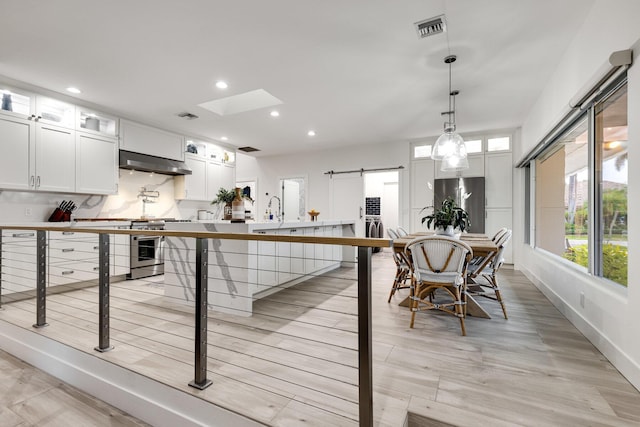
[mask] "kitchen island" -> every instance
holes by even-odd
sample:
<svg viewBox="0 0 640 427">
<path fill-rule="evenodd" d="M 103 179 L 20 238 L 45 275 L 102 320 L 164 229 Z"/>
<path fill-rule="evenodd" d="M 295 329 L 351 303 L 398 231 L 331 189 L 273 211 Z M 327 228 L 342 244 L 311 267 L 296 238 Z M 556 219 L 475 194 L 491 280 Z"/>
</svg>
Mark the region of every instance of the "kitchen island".
<svg viewBox="0 0 640 427">
<path fill-rule="evenodd" d="M 208 303 L 210 309 L 242 316 L 251 316 L 253 301 L 347 264 L 353 266 L 355 261 L 355 248 L 348 246 L 286 242 L 209 239 L 208 268 Z M 298 222 L 232 223 L 228 221 L 209 221 L 167 223 L 166 230 L 176 231 L 273 234 L 287 236 L 354 237 L 354 221 L 337 221 Z M 167 236 L 165 246 L 165 296 L 173 300 L 192 304 L 195 299 L 195 239 Z"/>
</svg>

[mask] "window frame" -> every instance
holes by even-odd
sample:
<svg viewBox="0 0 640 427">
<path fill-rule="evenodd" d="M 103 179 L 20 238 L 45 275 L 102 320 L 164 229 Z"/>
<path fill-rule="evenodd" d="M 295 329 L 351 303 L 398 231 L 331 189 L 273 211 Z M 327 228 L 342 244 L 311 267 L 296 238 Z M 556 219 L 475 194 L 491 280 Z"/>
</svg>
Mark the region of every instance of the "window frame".
<svg viewBox="0 0 640 427">
<path fill-rule="evenodd" d="M 603 195 L 601 189 L 603 179 L 598 162 L 602 163 L 602 157 L 597 146 L 596 135 L 596 111 L 598 106 L 605 102 L 619 90 L 628 85 L 627 73 L 624 73 L 610 83 L 595 97 L 586 105 L 581 106 L 581 110 L 586 110 L 588 138 L 588 177 L 589 181 L 588 194 L 588 264 L 585 273 L 585 268 L 539 246 L 535 238 L 537 226 L 536 191 L 536 160 L 548 156 L 558 149 L 559 139 L 585 115 L 581 114 L 569 117 L 557 127 L 558 131 L 553 139 L 544 150 L 538 153 L 532 158 L 523 167 L 529 168 L 528 178 L 530 182 L 525 182 L 525 197 L 530 201 L 529 210 L 530 217 L 525 220 L 525 227 L 532 225 L 527 243 L 535 250 L 544 253 L 583 274 L 589 274 L 609 285 L 611 289 L 628 289 L 629 283 L 626 285 L 619 283 L 604 276 L 603 259 L 603 249 L 604 245 L 602 220 L 603 216 Z M 627 108 L 627 124 L 629 115 Z"/>
</svg>

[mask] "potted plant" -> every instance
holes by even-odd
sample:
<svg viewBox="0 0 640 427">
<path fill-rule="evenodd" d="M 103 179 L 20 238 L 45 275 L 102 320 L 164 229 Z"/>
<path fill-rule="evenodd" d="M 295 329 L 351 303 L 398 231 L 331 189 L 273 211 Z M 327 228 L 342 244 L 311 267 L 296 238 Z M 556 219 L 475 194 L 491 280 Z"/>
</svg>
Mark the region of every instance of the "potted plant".
<svg viewBox="0 0 640 427">
<path fill-rule="evenodd" d="M 220 187 L 217 194 L 215 199 L 210 204 L 215 205 L 222 206 L 224 210 L 223 219 L 231 219 L 231 205 L 236 195 L 235 190 L 227 190 L 222 187 Z"/>
<path fill-rule="evenodd" d="M 422 223 L 427 223 L 427 228 L 431 228 L 432 223 L 437 234 L 441 234 L 453 236 L 458 232 L 461 233 L 468 229 L 470 225 L 469 214 L 463 209 L 458 207 L 454 199 L 448 196 L 442 203 L 441 207 L 433 212 L 433 213 L 422 218 Z"/>
</svg>

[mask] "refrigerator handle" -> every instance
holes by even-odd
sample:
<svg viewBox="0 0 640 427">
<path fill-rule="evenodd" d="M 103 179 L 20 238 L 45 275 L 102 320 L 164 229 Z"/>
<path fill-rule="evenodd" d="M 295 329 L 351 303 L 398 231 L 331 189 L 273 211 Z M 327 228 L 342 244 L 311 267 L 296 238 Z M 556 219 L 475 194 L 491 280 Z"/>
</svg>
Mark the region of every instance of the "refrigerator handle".
<svg viewBox="0 0 640 427">
<path fill-rule="evenodd" d="M 362 205 L 359 209 L 359 219 L 362 219 L 363 217 L 363 209 Z"/>
</svg>

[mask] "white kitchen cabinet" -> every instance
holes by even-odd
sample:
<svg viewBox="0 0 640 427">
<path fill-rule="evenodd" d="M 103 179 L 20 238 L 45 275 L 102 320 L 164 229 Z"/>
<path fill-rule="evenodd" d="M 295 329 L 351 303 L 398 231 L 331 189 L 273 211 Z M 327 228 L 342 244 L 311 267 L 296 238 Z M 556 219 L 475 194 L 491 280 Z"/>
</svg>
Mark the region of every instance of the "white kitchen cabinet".
<svg viewBox="0 0 640 427">
<path fill-rule="evenodd" d="M 276 242 L 277 263 L 278 277 L 278 283 L 285 283 L 293 279 L 292 271 L 291 248 L 291 242 Z M 285 229 L 283 230 L 278 230 L 276 234 L 281 235 L 290 235 L 290 229 Z"/>
<path fill-rule="evenodd" d="M 435 161 L 435 179 L 462 177 L 480 177 L 484 176 L 485 170 L 484 155 L 469 155 L 467 158 L 469 164 L 469 168 L 461 171 L 441 171 L 442 161 Z"/>
<path fill-rule="evenodd" d="M 410 213 L 411 217 L 410 219 L 411 221 L 410 231 L 411 233 L 427 231 L 426 224 L 422 224 L 422 218 L 432 213 L 433 209 L 412 208 Z"/>
<path fill-rule="evenodd" d="M 42 191 L 61 192 L 75 192 L 75 169 L 76 165 L 75 156 L 75 130 L 37 123 L 36 127 L 35 150 L 35 164 L 30 168 L 30 181 L 34 181 L 33 189 Z"/>
<path fill-rule="evenodd" d="M 50 191 L 55 192 L 75 192 L 75 131 L 68 129 L 16 118 L 0 118 L 0 187 L 10 189 Z"/>
<path fill-rule="evenodd" d="M 215 199 L 219 188 L 231 189 L 235 188 L 235 166 L 220 163 L 217 161 L 208 160 L 207 165 L 207 200 L 211 200 Z"/>
<path fill-rule="evenodd" d="M 204 201 L 210 201 L 215 199 L 219 189 L 222 187 L 228 190 L 235 187 L 235 163 L 225 163 L 225 158 L 229 158 L 229 152 L 225 152 L 222 148 L 214 144 L 199 141 L 189 140 L 189 144 L 191 144 L 197 149 L 197 153 L 185 153 L 185 162 L 192 171 L 192 175 L 178 176 L 175 179 L 175 195 L 176 199 Z"/>
<path fill-rule="evenodd" d="M 117 193 L 118 177 L 118 150 L 117 139 L 113 138 L 107 138 L 97 135 L 77 132 L 76 137 L 76 184 L 75 188 L 77 193 L 98 194 L 113 194 Z"/>
<path fill-rule="evenodd" d="M 62 127 L 70 129 L 75 129 L 75 122 L 76 106 L 60 100 L 10 87 L 0 84 L 0 92 L 3 100 L 7 99 L 6 105 L 4 101 L 0 112 L 1 114 L 30 120 L 34 122 Z"/>
<path fill-rule="evenodd" d="M 221 172 L 219 178 L 219 183 L 218 188 L 223 187 L 228 189 L 235 188 L 236 179 L 235 178 L 235 164 L 223 163 L 221 167 Z"/>
<path fill-rule="evenodd" d="M 14 117 L 0 117 L 0 188 L 20 190 L 27 190 L 31 189 L 34 183 L 30 182 L 29 166 L 32 162 L 31 157 L 35 139 L 35 128 L 32 122 L 25 119 Z"/>
<path fill-rule="evenodd" d="M 485 188 L 490 191 L 486 191 L 486 208 L 508 208 L 512 207 L 512 178 L 513 174 L 512 155 L 510 152 L 495 154 L 487 154 L 485 157 Z"/>
<path fill-rule="evenodd" d="M 291 273 L 292 279 L 297 279 L 305 274 L 304 247 L 304 243 L 290 242 L 290 255 Z M 288 230 L 290 236 L 300 236 L 304 234 L 302 230 L 297 228 L 293 228 Z"/>
<path fill-rule="evenodd" d="M 11 294 L 23 292 L 32 291 L 36 288 L 37 277 L 36 272 L 36 231 L 30 230 L 2 230 L 2 291 L 3 297 L 9 297 Z"/>
<path fill-rule="evenodd" d="M 120 120 L 120 133 L 121 137 L 120 144 L 120 148 L 124 150 L 145 154 L 177 160 L 184 160 L 184 136 L 159 129 L 126 120 Z"/>
<path fill-rule="evenodd" d="M 206 158 L 197 155 L 189 154 L 185 154 L 185 163 L 192 171 L 192 175 L 186 175 L 176 176 L 174 180 L 175 186 L 175 198 L 181 200 L 196 200 L 200 201 L 209 200 L 213 200 L 214 197 L 209 197 L 207 190 L 207 177 L 208 163 Z"/>
<path fill-rule="evenodd" d="M 0 109 L 0 114 L 12 117 L 26 119 L 34 114 L 35 114 L 35 94 L 23 90 L 10 87 L 0 83 L 0 93 L 2 100 L 2 106 Z"/>
<path fill-rule="evenodd" d="M 433 189 L 435 176 L 435 162 L 432 160 L 425 160 L 412 161 L 411 176 L 411 192 L 412 208 L 421 208 L 431 206 L 433 205 L 434 195 Z"/>
<path fill-rule="evenodd" d="M 315 244 L 309 243 L 304 243 L 304 256 L 305 274 L 310 274 L 316 271 Z M 306 227 L 304 230 L 304 237 L 311 237 L 315 236 L 315 232 L 314 227 Z"/>
<path fill-rule="evenodd" d="M 118 118 L 102 113 L 98 111 L 81 106 L 76 106 L 76 130 L 87 133 L 109 137 L 118 137 Z"/>
<path fill-rule="evenodd" d="M 278 284 L 278 280 L 276 242 L 262 241 L 257 241 L 257 266 L 258 270 L 257 279 L 257 293 L 267 290 Z"/>
<path fill-rule="evenodd" d="M 331 263 L 338 263 L 342 261 L 342 255 L 343 245 L 331 245 L 332 251 Z M 340 225 L 332 225 L 331 228 L 331 237 L 342 237 L 343 233 L 342 226 Z"/>
<path fill-rule="evenodd" d="M 504 227 L 512 229 L 512 208 L 496 208 L 494 209 L 486 209 L 485 228 L 485 234 L 491 237 L 500 229 Z M 513 241 L 510 241 L 504 252 L 505 263 L 513 263 L 513 258 L 512 253 Z"/>
<path fill-rule="evenodd" d="M 74 105 L 52 98 L 39 95 L 35 96 L 36 106 L 34 121 L 40 123 L 62 127 L 69 129 L 75 129 L 75 107 Z"/>
<path fill-rule="evenodd" d="M 49 286 L 55 286 L 98 279 L 99 260 L 98 247 L 98 234 L 67 232 L 49 232 L 48 249 L 49 270 L 48 279 Z"/>
</svg>

